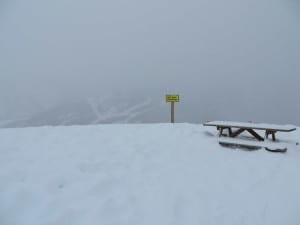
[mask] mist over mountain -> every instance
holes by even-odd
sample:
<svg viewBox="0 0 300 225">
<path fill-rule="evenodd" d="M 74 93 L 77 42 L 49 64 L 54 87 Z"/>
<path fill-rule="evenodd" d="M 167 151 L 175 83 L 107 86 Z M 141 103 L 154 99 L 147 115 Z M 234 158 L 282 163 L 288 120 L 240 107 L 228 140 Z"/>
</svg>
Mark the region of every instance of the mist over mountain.
<svg viewBox="0 0 300 225">
<path fill-rule="evenodd" d="M 14 111 L 13 107 L 9 109 L 16 113 L 8 113 L 0 118 L 0 127 L 20 127 L 43 126 L 76 125 L 102 124 L 111 123 L 165 123 L 170 121 L 170 104 L 165 102 L 164 94 L 158 92 L 151 95 L 137 95 L 126 93 L 121 93 L 114 95 L 106 95 L 89 97 L 57 102 L 51 104 L 40 104 L 33 102 L 24 105 L 24 111 Z M 196 95 L 190 94 L 180 94 L 180 102 L 175 104 L 175 122 L 202 123 L 206 121 L 219 119 L 221 120 L 244 121 L 263 122 L 283 124 L 300 124 L 300 118 L 295 113 L 298 104 L 294 105 L 280 97 L 273 99 L 272 93 L 266 94 L 269 100 L 264 102 L 264 98 L 253 102 L 250 97 L 239 95 L 217 95 L 212 91 L 209 96 L 202 93 Z M 297 89 L 293 89 L 294 95 L 299 91 Z M 261 95 L 265 94 L 261 91 Z"/>
<path fill-rule="evenodd" d="M 60 103 L 47 108 L 42 109 L 31 114 L 18 116 L 14 115 L 14 119 L 8 120 L 0 120 L 0 127 L 16 127 L 39 126 L 75 125 L 99 124 L 112 123 L 125 123 L 158 122 L 163 122 L 163 114 L 159 114 L 162 104 L 154 103 L 150 98 L 146 98 L 119 96 L 111 97 L 103 98 L 93 98 L 81 99 Z"/>
</svg>

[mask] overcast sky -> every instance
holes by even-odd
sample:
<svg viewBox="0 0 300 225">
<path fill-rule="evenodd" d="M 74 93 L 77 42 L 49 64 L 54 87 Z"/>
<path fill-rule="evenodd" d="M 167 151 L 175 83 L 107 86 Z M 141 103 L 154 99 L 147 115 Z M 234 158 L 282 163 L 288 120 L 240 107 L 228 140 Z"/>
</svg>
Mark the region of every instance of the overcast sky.
<svg viewBox="0 0 300 225">
<path fill-rule="evenodd" d="M 183 98 L 180 108 L 182 121 L 199 116 L 210 118 L 212 114 L 221 119 L 244 120 L 253 120 L 282 123 L 292 123 L 300 125 L 300 28 L 300 4 L 298 0 L 187 0 L 183 1 L 173 0 L 112 0 L 108 1 L 92 0 L 0 0 L 0 111 L 13 104 L 15 110 L 21 110 L 27 102 L 53 102 L 63 99 L 69 100 L 81 97 L 111 94 L 120 90 L 125 93 L 135 93 L 156 98 L 172 92 L 181 94 Z"/>
</svg>

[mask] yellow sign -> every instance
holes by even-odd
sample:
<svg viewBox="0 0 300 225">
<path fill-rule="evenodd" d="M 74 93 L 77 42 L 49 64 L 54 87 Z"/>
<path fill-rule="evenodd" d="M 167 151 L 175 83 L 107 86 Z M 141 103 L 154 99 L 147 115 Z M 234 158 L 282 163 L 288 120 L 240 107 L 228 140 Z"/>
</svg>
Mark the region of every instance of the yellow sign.
<svg viewBox="0 0 300 225">
<path fill-rule="evenodd" d="M 166 95 L 166 102 L 179 102 L 179 95 Z"/>
</svg>

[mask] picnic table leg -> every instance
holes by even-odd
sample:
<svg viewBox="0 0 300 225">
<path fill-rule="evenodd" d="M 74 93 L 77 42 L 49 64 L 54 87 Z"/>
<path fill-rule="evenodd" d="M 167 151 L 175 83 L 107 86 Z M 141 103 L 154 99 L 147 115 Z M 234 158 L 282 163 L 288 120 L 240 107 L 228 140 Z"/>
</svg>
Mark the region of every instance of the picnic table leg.
<svg viewBox="0 0 300 225">
<path fill-rule="evenodd" d="M 240 134 L 246 130 L 241 128 L 239 129 L 237 131 L 233 132 L 232 131 L 230 137 L 235 137 L 239 135 Z"/>
<path fill-rule="evenodd" d="M 265 138 L 268 139 L 269 134 L 269 130 L 266 130 L 265 133 Z"/>
<path fill-rule="evenodd" d="M 219 130 L 219 136 L 221 137 L 223 135 L 223 131 L 226 129 L 228 129 L 228 136 L 231 137 L 232 133 L 232 131 L 230 127 L 217 127 L 217 130 Z"/>
<path fill-rule="evenodd" d="M 257 139 L 260 141 L 264 141 L 264 138 L 262 137 L 256 132 L 252 129 L 247 129 L 247 131 L 251 134 Z"/>
<path fill-rule="evenodd" d="M 275 141 L 276 141 L 275 132 L 272 132 L 272 140 Z"/>
<path fill-rule="evenodd" d="M 268 140 L 268 136 L 271 134 L 272 136 L 272 140 L 275 141 L 276 141 L 276 139 L 275 135 L 276 131 L 266 130 L 266 137 Z"/>
<path fill-rule="evenodd" d="M 229 137 L 233 136 L 232 135 L 232 130 L 229 126 L 228 131 Z"/>
<path fill-rule="evenodd" d="M 221 127 L 217 127 L 217 130 L 219 130 L 219 137 L 221 137 L 223 133 L 223 128 Z"/>
</svg>

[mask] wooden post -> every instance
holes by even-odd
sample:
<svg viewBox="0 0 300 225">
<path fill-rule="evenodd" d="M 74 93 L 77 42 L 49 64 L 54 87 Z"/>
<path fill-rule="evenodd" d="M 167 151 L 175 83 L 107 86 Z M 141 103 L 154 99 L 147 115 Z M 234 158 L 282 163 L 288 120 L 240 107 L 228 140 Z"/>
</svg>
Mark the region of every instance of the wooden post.
<svg viewBox="0 0 300 225">
<path fill-rule="evenodd" d="M 175 122 L 174 113 L 175 109 L 174 111 L 175 105 L 175 103 L 173 102 L 171 102 L 171 123 L 174 123 Z"/>
<path fill-rule="evenodd" d="M 171 123 L 175 123 L 175 102 L 179 102 L 180 98 L 179 100 L 179 95 L 166 95 L 166 101 L 167 103 L 171 103 Z"/>
</svg>

